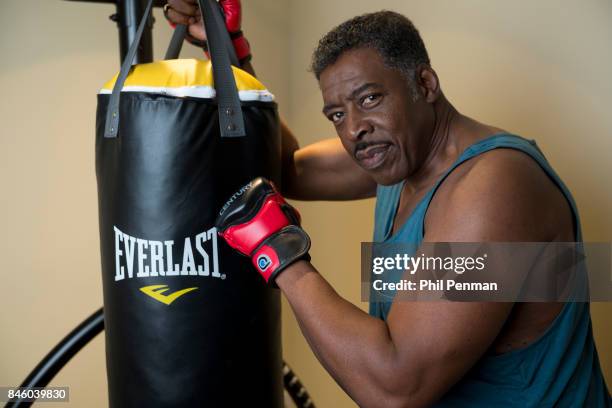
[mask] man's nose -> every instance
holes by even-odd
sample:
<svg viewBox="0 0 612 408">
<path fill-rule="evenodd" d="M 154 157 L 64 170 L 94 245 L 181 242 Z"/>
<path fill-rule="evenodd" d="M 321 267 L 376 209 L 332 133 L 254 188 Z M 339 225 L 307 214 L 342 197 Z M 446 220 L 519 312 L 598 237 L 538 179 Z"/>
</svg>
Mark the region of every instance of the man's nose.
<svg viewBox="0 0 612 408">
<path fill-rule="evenodd" d="M 348 135 L 352 141 L 357 142 L 363 139 L 364 136 L 372 131 L 372 127 L 370 123 L 362 115 L 354 114 L 349 114 L 347 127 Z"/>
</svg>

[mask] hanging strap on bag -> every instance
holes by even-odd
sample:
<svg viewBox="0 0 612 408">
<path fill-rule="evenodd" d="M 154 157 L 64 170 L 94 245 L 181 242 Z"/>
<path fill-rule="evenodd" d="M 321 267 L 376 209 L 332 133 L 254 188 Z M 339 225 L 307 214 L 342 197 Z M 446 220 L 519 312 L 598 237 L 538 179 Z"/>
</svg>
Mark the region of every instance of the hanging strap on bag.
<svg viewBox="0 0 612 408">
<path fill-rule="evenodd" d="M 174 31 L 171 41 L 165 55 L 165 60 L 176 59 L 179 57 L 186 35 L 188 27 L 185 25 L 177 24 Z M 221 29 L 221 35 L 224 44 L 227 49 L 230 58 L 231 64 L 237 67 L 241 67 L 235 51 L 231 38 L 226 30 Z M 217 2 L 217 7 L 213 7 L 214 15 L 218 25 L 225 28 L 224 17 L 220 6 Z"/>
<path fill-rule="evenodd" d="M 199 0 L 200 7 L 206 32 L 211 59 L 218 109 L 221 137 L 241 137 L 246 135 L 243 116 L 238 93 L 230 61 L 236 58 L 235 53 L 231 59 L 230 50 L 233 54 L 233 47 L 223 21 L 223 17 L 214 0 Z M 124 60 L 111 94 L 107 111 L 104 138 L 117 138 L 120 118 L 119 112 L 120 96 L 121 90 L 130 71 L 147 21 L 150 16 L 153 0 L 149 0 L 145 9 L 144 15 L 139 25 L 136 35 Z M 175 42 L 175 36 L 184 36 L 187 27 L 183 26 L 182 33 L 174 34 L 171 45 Z M 181 48 L 174 45 L 174 50 L 177 56 Z"/>
<path fill-rule="evenodd" d="M 175 28 L 167 50 L 164 59 L 177 59 L 180 53 L 187 34 L 187 26 L 182 24 L 177 24 Z M 240 63 L 230 36 L 227 30 L 221 29 L 221 37 L 222 39 L 233 66 L 240 67 Z M 225 27 L 225 17 L 223 16 L 223 12 L 219 3 L 215 2 L 217 7 L 213 7 L 213 15 L 220 27 Z M 204 50 L 208 52 L 208 44 Z"/>
<path fill-rule="evenodd" d="M 169 45 L 165 55 L 164 60 L 177 59 L 180 54 L 187 30 L 188 27 L 186 25 L 178 24 L 175 28 Z"/>
</svg>

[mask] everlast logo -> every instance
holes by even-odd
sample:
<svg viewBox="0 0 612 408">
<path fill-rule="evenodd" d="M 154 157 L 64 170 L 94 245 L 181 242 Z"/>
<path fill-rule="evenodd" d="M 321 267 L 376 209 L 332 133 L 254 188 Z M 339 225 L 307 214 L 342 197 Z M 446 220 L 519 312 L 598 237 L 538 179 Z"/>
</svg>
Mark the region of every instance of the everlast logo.
<svg viewBox="0 0 612 408">
<path fill-rule="evenodd" d="M 214 227 L 193 237 L 186 237 L 182 245 L 182 256 L 181 263 L 174 263 L 173 253 L 175 245 L 174 240 L 162 241 L 155 241 L 131 236 L 121 231 L 114 225 L 115 243 L 115 282 L 128 278 L 134 278 L 166 276 L 211 276 L 215 278 L 225 279 L 225 274 L 221 274 L 219 270 L 217 238 L 217 231 Z"/>
</svg>

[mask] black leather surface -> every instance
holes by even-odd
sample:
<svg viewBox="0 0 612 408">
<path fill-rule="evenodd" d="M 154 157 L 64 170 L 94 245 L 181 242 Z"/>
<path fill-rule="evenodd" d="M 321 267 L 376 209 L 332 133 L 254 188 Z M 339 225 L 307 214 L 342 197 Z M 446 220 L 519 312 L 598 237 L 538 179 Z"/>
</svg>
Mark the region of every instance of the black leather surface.
<svg viewBox="0 0 612 408">
<path fill-rule="evenodd" d="M 240 138 L 220 138 L 217 107 L 212 101 L 128 92 L 121 95 L 121 119 L 118 138 L 104 138 L 104 124 L 109 95 L 98 95 L 96 143 L 96 170 L 98 185 L 100 236 L 106 334 L 106 347 L 110 405 L 114 407 L 236 407 L 248 406 L 282 407 L 280 299 L 278 290 L 269 288 L 253 268 L 248 258 L 238 255 L 219 237 L 217 241 L 218 253 L 218 269 L 225 279 L 209 276 L 178 276 L 136 277 L 137 255 L 133 255 L 134 278 L 127 278 L 126 242 L 118 242 L 124 253 L 117 257 L 115 228 L 132 237 L 153 241 L 175 241 L 171 251 L 174 264 L 181 264 L 184 256 L 184 240 L 190 237 L 196 263 L 205 261 L 195 251 L 194 236 L 212 228 L 216 217 L 226 199 L 253 178 L 261 175 L 280 184 L 280 135 L 276 106 L 269 103 L 243 103 L 243 107 L 247 136 Z M 167 305 L 141 292 L 139 288 L 156 284 L 168 285 L 170 293 L 186 288 L 198 287 Z M 117 258 L 126 271 L 126 278 L 115 281 Z M 213 267 L 212 250 L 208 247 L 211 272 Z M 151 253 L 142 265 L 151 267 Z M 212 245 L 212 237 L 205 245 Z"/>
</svg>

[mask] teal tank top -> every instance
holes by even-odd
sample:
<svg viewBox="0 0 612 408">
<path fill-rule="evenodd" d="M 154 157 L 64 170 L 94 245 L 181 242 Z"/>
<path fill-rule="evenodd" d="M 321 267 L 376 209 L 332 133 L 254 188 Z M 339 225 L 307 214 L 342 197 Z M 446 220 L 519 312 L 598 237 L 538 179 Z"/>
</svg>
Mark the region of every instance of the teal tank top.
<svg viewBox="0 0 612 408">
<path fill-rule="evenodd" d="M 589 303 L 566 303 L 551 325 L 540 338 L 526 347 L 500 355 L 486 354 L 434 407 L 467 407 L 612 407 L 612 402 L 601 371 L 592 333 Z M 499 148 L 508 148 L 522 151 L 538 163 L 563 193 L 571 206 L 576 226 L 576 242 L 582 242 L 582 235 L 577 208 L 569 191 L 547 161 L 534 141 L 510 134 L 497 134 L 476 143 L 467 148 L 417 205 L 408 219 L 395 234 L 391 234 L 394 219 L 404 182 L 389 186 L 378 186 L 375 213 L 374 242 L 408 243 L 410 248 L 416 248 L 423 240 L 425 215 L 430 202 L 437 189 L 447 176 L 460 164 L 482 153 Z M 370 315 L 386 320 L 392 302 L 370 302 Z"/>
</svg>

